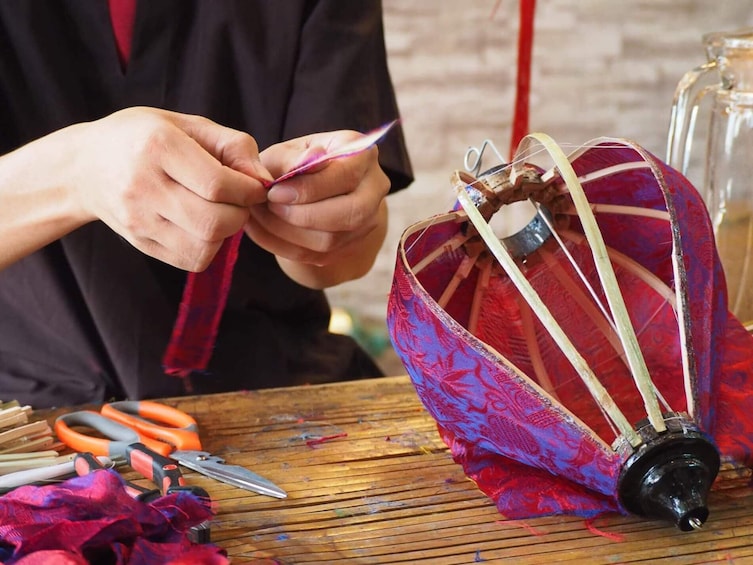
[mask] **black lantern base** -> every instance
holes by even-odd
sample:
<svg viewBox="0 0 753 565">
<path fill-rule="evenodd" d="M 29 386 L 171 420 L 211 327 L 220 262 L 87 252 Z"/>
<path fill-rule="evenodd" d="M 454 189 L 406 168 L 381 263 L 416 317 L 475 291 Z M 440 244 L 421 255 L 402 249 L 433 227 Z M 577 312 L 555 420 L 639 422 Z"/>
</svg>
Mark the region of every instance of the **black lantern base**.
<svg viewBox="0 0 753 565">
<path fill-rule="evenodd" d="M 636 428 L 644 442 L 636 448 L 624 465 L 618 484 L 620 502 L 631 513 L 651 518 L 670 520 L 682 531 L 689 531 L 700 528 L 708 518 L 707 496 L 719 470 L 720 460 L 718 450 L 706 435 L 684 414 L 668 413 L 665 417 L 666 431 L 659 433 L 646 421 L 641 421 Z"/>
</svg>

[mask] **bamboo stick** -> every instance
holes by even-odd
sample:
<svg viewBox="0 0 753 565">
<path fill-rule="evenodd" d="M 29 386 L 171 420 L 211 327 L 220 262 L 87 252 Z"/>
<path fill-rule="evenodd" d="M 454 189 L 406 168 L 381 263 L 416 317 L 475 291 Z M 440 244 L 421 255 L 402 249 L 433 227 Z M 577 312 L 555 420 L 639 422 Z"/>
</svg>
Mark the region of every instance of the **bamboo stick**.
<svg viewBox="0 0 753 565">
<path fill-rule="evenodd" d="M 444 309 L 454 294 L 461 282 L 467 278 L 477 259 L 480 253 L 480 248 L 475 254 L 465 256 L 462 260 L 448 284 L 437 302 Z"/>
<path fill-rule="evenodd" d="M 654 388 L 633 328 L 602 237 L 592 210 L 576 174 L 567 158 L 551 137 L 541 133 L 534 133 L 526 136 L 525 140 L 536 140 L 544 146 L 552 158 L 563 180 L 568 187 L 572 199 L 579 213 L 579 217 L 591 249 L 595 264 L 619 335 L 624 347 L 633 378 L 643 401 L 649 421 L 658 432 L 666 431 L 666 428 L 658 401 L 654 393 Z"/>
<path fill-rule="evenodd" d="M 576 349 L 552 314 L 520 270 L 512 257 L 485 221 L 466 192 L 465 187 L 458 187 L 458 199 L 464 210 L 491 252 L 500 263 L 518 290 L 526 300 L 580 376 L 597 403 L 601 405 L 622 435 L 634 446 L 640 445 L 641 439 L 615 403 L 607 391 L 599 381 L 585 360 Z"/>
<path fill-rule="evenodd" d="M 0 448 L 12 442 L 28 437 L 33 437 L 41 435 L 51 435 L 52 433 L 50 426 L 46 421 L 38 421 L 13 428 L 3 432 L 0 432 Z"/>
<path fill-rule="evenodd" d="M 7 408 L 0 410 L 0 429 L 28 422 L 28 418 L 31 413 L 31 406 L 12 406 Z"/>
</svg>

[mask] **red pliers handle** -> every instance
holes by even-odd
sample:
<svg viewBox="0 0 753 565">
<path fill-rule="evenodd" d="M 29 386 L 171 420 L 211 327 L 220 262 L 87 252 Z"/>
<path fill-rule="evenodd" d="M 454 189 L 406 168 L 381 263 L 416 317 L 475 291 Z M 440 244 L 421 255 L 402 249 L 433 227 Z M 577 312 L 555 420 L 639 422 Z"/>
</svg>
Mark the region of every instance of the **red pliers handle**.
<svg viewBox="0 0 753 565">
<path fill-rule="evenodd" d="M 203 488 L 195 486 L 187 486 L 178 465 L 171 459 L 163 456 L 140 443 L 134 443 L 126 447 L 125 454 L 126 463 L 133 469 L 156 485 L 157 489 L 145 489 L 129 483 L 127 487 L 132 489 L 137 498 L 144 499 L 146 494 L 153 493 L 160 495 L 170 494 L 181 491 L 190 492 L 208 503 L 210 499 L 208 494 Z M 77 474 L 84 475 L 93 470 L 104 468 L 92 453 L 78 453 L 73 461 Z"/>
<path fill-rule="evenodd" d="M 188 492 L 196 497 L 207 506 L 212 502 L 208 494 L 202 487 L 186 485 L 180 470 L 174 461 L 163 456 L 140 443 L 134 443 L 126 447 L 125 456 L 127 464 L 136 471 L 153 482 L 159 488 L 149 489 L 125 480 L 125 491 L 134 498 L 148 503 L 159 496 L 181 492 Z M 74 461 L 74 468 L 79 476 L 86 475 L 94 471 L 104 468 L 94 455 L 90 451 L 76 454 Z M 208 523 L 203 523 L 191 528 L 189 535 L 194 543 L 210 543 L 210 534 Z"/>
</svg>

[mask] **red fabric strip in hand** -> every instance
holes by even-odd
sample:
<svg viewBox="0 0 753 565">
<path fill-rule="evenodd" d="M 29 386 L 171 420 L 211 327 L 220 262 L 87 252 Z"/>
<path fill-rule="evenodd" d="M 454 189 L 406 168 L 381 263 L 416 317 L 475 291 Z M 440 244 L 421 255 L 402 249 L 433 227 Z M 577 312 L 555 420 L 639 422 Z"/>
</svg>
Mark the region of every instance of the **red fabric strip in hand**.
<svg viewBox="0 0 753 565">
<path fill-rule="evenodd" d="M 212 354 L 220 321 L 226 302 L 232 280 L 233 269 L 237 259 L 240 243 L 244 233 L 242 230 L 230 238 L 226 239 L 208 268 L 200 273 L 189 273 L 170 341 L 163 357 L 163 365 L 165 373 L 172 376 L 187 377 L 195 370 L 202 370 L 206 368 Z"/>
</svg>

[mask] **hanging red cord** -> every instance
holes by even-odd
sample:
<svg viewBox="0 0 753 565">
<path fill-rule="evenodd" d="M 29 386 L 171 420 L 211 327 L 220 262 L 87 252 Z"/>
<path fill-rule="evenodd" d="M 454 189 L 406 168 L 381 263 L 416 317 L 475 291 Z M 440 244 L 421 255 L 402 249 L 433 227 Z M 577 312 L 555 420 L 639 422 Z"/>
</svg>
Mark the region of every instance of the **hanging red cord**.
<svg viewBox="0 0 753 565">
<path fill-rule="evenodd" d="M 517 147 L 522 138 L 528 134 L 530 87 L 530 83 L 534 26 L 535 0 L 520 0 L 520 25 L 518 41 L 517 73 L 515 106 L 510 149 L 509 153 L 511 160 L 514 155 Z"/>
</svg>

